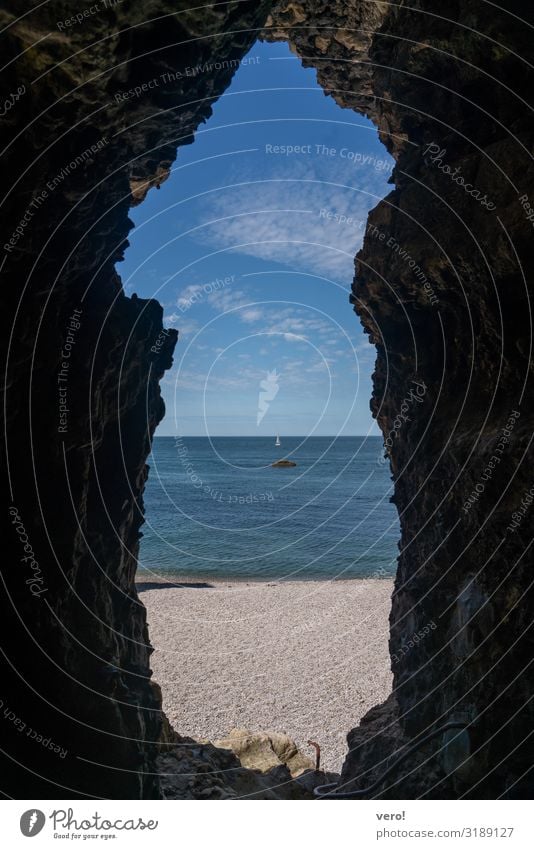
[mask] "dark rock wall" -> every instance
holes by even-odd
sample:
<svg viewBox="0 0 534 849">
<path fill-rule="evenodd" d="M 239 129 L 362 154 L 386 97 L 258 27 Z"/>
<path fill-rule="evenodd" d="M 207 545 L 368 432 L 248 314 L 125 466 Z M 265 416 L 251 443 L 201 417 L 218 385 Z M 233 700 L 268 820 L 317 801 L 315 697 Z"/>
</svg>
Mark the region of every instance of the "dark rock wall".
<svg viewBox="0 0 534 849">
<path fill-rule="evenodd" d="M 402 531 L 399 564 L 391 616 L 390 644 L 395 697 L 348 738 L 352 751 L 345 764 L 343 780 L 361 778 L 354 786 L 364 786 L 383 769 L 392 749 L 391 730 L 397 726 L 399 744 L 448 719 L 470 724 L 471 757 L 463 737 L 450 746 L 442 735 L 421 751 L 428 763 L 413 772 L 415 760 L 405 762 L 389 795 L 400 797 L 419 795 L 532 796 L 533 720 L 532 694 L 534 646 L 532 630 L 532 468 L 531 281 L 533 232 L 527 202 L 534 206 L 533 127 L 528 108 L 532 95 L 530 25 L 515 18 L 529 14 L 524 4 L 507 3 L 505 12 L 481 2 L 411 2 L 405 5 L 329 2 L 275 4 L 267 37 L 287 38 L 307 65 L 316 66 L 319 83 L 342 105 L 365 113 L 377 123 L 382 139 L 397 160 L 393 190 L 370 214 L 364 245 L 357 258 L 352 303 L 377 350 L 372 409 L 384 434 L 390 458 Z"/>
<path fill-rule="evenodd" d="M 231 3 L 196 12 L 159 0 L 141 5 L 126 1 L 65 28 L 57 25 L 74 14 L 67 3 L 51 2 L 29 14 L 21 1 L 0 12 L 2 55 L 9 65 L 2 75 L 2 102 L 13 100 L 2 119 L 3 165 L 2 267 L 7 368 L 7 458 L 15 512 L 6 513 L 2 578 L 2 717 L 4 792 L 15 797 L 157 796 L 153 762 L 161 718 L 158 689 L 151 686 L 145 613 L 133 585 L 150 435 L 164 412 L 157 382 L 170 363 L 176 335 L 166 334 L 159 355 L 150 351 L 163 330 L 159 304 L 126 298 L 114 266 L 127 245 L 129 206 L 165 178 L 179 144 L 189 143 L 267 16 L 267 3 Z M 529 543 L 532 517 L 521 505 L 533 483 L 530 470 L 531 394 L 528 277 L 533 227 L 518 197 L 534 198 L 531 125 L 524 105 L 533 87 L 523 60 L 531 45 L 525 23 L 484 3 L 413 1 L 407 5 L 313 0 L 276 4 L 264 37 L 287 38 L 306 64 L 317 66 L 319 82 L 340 104 L 371 116 L 397 162 L 393 191 L 372 213 L 353 288 L 355 308 L 377 349 L 372 406 L 388 445 L 402 530 L 400 561 L 391 619 L 391 648 L 396 697 L 349 738 L 353 751 L 345 763 L 344 778 L 366 781 L 398 740 L 410 739 L 439 720 L 458 717 L 472 724 L 473 756 L 454 772 L 462 746 L 443 748 L 443 738 L 424 749 L 429 762 L 388 792 L 394 796 L 434 795 L 521 796 L 532 792 L 527 774 L 532 761 L 530 689 L 532 653 Z M 475 199 L 450 178 L 456 167 L 479 194 Z M 216 60 L 227 65 L 189 75 L 183 70 Z M 66 389 L 68 412 L 60 419 L 59 388 Z M 509 12 L 526 16 L 519 3 L 508 3 Z M 424 150 L 437 145 L 434 163 Z"/>
<path fill-rule="evenodd" d="M 150 649 L 144 608 L 137 598 L 134 583 L 150 438 L 164 411 L 158 381 L 171 363 L 176 331 L 163 332 L 160 304 L 126 297 L 114 267 L 127 245 L 129 207 L 167 176 L 178 145 L 190 143 L 197 126 L 211 114 L 211 104 L 227 87 L 239 59 L 248 49 L 267 13 L 259 2 L 240 2 L 201 11 L 183 11 L 191 4 L 123 1 L 73 23 L 64 23 L 81 10 L 63 2 L 51 2 L 26 15 L 28 4 L 12 2 L 0 12 L 2 61 L 11 63 L 1 76 L 2 106 L 9 102 L 2 117 L 3 170 L 1 236 L 4 344 L 8 350 L 6 458 L 11 479 L 10 512 L 4 511 L 2 582 L 2 649 L 6 658 L 1 676 L 2 792 L 17 798 L 92 796 L 135 798 L 159 795 L 154 763 L 161 722 L 161 698 L 150 682 Z M 197 68 L 218 61 L 221 67 Z"/>
</svg>

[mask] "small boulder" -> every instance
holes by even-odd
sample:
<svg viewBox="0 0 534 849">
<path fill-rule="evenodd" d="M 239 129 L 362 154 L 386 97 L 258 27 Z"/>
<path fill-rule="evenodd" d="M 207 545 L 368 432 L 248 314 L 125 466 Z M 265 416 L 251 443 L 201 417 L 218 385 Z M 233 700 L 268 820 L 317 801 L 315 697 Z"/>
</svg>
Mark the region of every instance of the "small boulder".
<svg viewBox="0 0 534 849">
<path fill-rule="evenodd" d="M 287 734 L 275 732 L 259 732 L 253 733 L 246 729 L 233 729 L 228 736 L 222 740 L 215 741 L 214 745 L 220 748 L 229 749 L 237 756 L 244 767 L 265 773 L 282 764 L 287 767 L 292 777 L 296 777 L 305 771 L 314 767 L 314 762 L 299 751 L 294 741 Z"/>
</svg>

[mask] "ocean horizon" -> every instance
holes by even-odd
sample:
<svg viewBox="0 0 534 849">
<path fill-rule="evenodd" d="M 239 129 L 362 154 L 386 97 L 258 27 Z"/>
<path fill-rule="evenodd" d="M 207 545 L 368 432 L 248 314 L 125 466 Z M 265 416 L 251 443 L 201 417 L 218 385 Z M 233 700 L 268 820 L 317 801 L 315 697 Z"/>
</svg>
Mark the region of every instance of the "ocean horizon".
<svg viewBox="0 0 534 849">
<path fill-rule="evenodd" d="M 148 462 L 150 469 L 144 498 L 146 523 L 142 527 L 138 580 L 148 580 L 152 577 L 266 581 L 327 580 L 358 578 L 388 578 L 395 575 L 399 535 L 398 515 L 389 499 L 393 491 L 388 462 L 384 462 L 383 438 L 379 436 L 281 436 L 281 447 L 275 447 L 275 437 L 219 436 L 156 436 Z M 297 463 L 293 468 L 274 468 L 271 463 L 284 458 Z"/>
</svg>

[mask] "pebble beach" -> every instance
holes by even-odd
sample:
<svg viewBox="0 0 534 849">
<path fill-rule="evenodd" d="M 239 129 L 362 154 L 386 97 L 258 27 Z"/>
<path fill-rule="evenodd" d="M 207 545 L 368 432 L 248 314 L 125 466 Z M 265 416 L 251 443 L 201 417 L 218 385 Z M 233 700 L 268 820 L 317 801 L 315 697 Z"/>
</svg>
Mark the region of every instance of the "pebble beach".
<svg viewBox="0 0 534 849">
<path fill-rule="evenodd" d="M 284 732 L 293 738 L 304 754 L 314 755 L 306 740 L 313 739 L 321 745 L 323 768 L 339 772 L 347 749 L 346 734 L 372 706 L 384 700 L 390 692 L 392 680 L 388 650 L 389 617 L 393 581 L 389 579 L 362 579 L 331 581 L 231 582 L 180 578 L 181 586 L 145 573 L 137 579 L 140 598 L 147 608 L 150 638 L 155 651 L 152 657 L 153 676 L 163 690 L 163 708 L 177 732 L 200 739 L 221 740 L 234 728 Z"/>
</svg>

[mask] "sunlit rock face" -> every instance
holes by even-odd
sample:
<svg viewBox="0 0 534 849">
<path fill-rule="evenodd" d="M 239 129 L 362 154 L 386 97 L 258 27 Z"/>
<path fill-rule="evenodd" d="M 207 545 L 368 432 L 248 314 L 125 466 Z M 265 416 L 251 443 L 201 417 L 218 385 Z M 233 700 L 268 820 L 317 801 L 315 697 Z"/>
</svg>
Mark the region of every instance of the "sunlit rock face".
<svg viewBox="0 0 534 849">
<path fill-rule="evenodd" d="M 530 796 L 528 730 L 533 726 L 528 665 L 532 658 L 528 540 L 533 523 L 528 508 L 532 390 L 529 383 L 530 315 L 526 275 L 532 256 L 532 134 L 523 109 L 533 85 L 520 58 L 528 52 L 528 30 L 518 19 L 480 2 L 444 4 L 414 0 L 409 7 L 363 2 L 241 3 L 184 13 L 167 2 L 109 4 L 105 12 L 66 26 L 65 4 L 51 1 L 29 14 L 21 1 L 0 12 L 3 46 L 2 103 L 13 100 L 2 120 L 5 141 L 2 239 L 5 345 L 9 346 L 6 453 L 12 488 L 2 572 L 3 620 L 3 709 L 7 709 L 3 790 L 16 798 L 98 796 L 128 798 L 158 796 L 154 749 L 161 727 L 161 694 L 151 685 L 146 618 L 133 584 L 150 438 L 163 413 L 158 382 L 171 361 L 176 334 L 163 332 L 160 305 L 126 297 L 114 266 L 128 244 L 129 208 L 166 177 L 178 145 L 188 143 L 232 78 L 237 62 L 257 36 L 287 40 L 339 104 L 371 116 L 397 162 L 392 193 L 373 210 L 353 285 L 353 305 L 377 349 L 372 406 L 388 446 L 403 534 L 389 639 L 396 696 L 352 733 L 343 778 L 369 784 L 399 744 L 450 718 L 472 723 L 470 758 L 463 740 L 453 746 L 438 737 L 402 768 L 385 796 Z M 222 67 L 187 74 L 216 60 Z M 526 15 L 518 2 L 508 10 Z"/>
<path fill-rule="evenodd" d="M 348 737 L 352 751 L 345 762 L 344 780 L 362 776 L 353 786 L 365 786 L 384 769 L 384 760 L 398 744 L 449 719 L 470 722 L 471 758 L 463 740 L 452 746 L 439 736 L 386 783 L 385 796 L 530 796 L 533 781 L 527 777 L 533 746 L 526 736 L 532 725 L 530 664 L 533 656 L 530 540 L 534 513 L 530 508 L 531 472 L 532 393 L 529 359 L 532 339 L 529 291 L 532 262 L 532 218 L 528 213 L 534 197 L 534 175 L 530 154 L 533 136 L 524 101 L 529 101 L 532 79 L 521 57 L 529 57 L 527 27 L 511 14 L 521 15 L 525 8 L 513 2 L 504 13 L 481 2 L 447 4 L 416 2 L 407 7 L 364 3 L 281 2 L 272 9 L 270 38 L 286 38 L 307 65 L 317 66 L 318 80 L 339 104 L 368 114 L 379 127 L 382 140 L 396 159 L 393 191 L 370 214 L 364 246 L 356 258 L 353 305 L 377 350 L 372 409 L 382 429 L 391 462 L 402 532 L 398 573 L 393 601 L 390 642 L 395 696 Z"/>
</svg>

